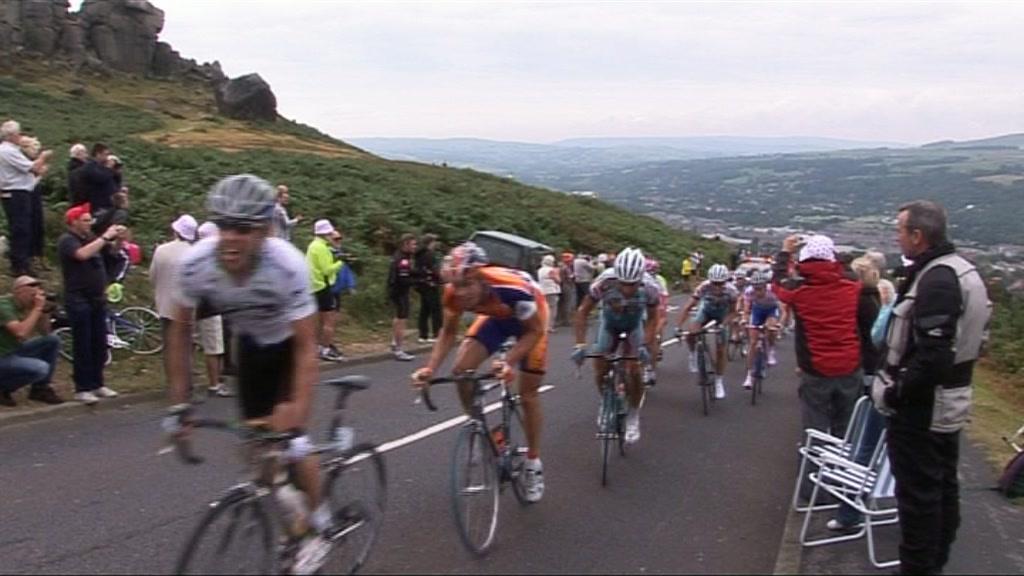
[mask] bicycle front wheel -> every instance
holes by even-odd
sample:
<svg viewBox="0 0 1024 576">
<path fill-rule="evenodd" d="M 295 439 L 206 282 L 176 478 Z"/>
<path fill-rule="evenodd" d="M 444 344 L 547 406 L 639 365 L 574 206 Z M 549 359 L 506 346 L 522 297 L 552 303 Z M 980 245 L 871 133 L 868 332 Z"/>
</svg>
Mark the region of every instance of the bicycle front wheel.
<svg viewBox="0 0 1024 576">
<path fill-rule="evenodd" d="M 128 343 L 130 351 L 136 354 L 145 355 L 155 354 L 161 351 L 163 347 L 162 333 L 160 319 L 157 313 L 146 307 L 128 307 L 121 311 L 114 319 L 113 323 L 115 336 Z"/>
<path fill-rule="evenodd" d="M 332 542 L 332 548 L 322 571 L 331 574 L 337 573 L 354 574 L 364 565 L 376 540 L 383 518 L 387 495 L 386 470 L 382 456 L 373 444 L 362 443 L 323 464 L 325 471 L 325 495 L 330 507 L 333 525 L 329 535 Z"/>
<path fill-rule="evenodd" d="M 277 574 L 277 557 L 272 524 L 262 504 L 247 490 L 241 489 L 230 493 L 224 498 L 211 506 L 191 536 L 175 568 L 175 574 Z"/>
<path fill-rule="evenodd" d="M 758 346 L 756 350 L 753 364 L 752 375 L 751 400 L 751 405 L 756 405 L 757 396 L 760 394 L 762 380 L 764 375 L 765 361 L 765 353 L 762 346 Z"/>
<path fill-rule="evenodd" d="M 499 509 L 499 487 L 495 457 L 486 428 L 475 422 L 471 422 L 461 428 L 456 440 L 451 462 L 451 486 L 452 510 L 457 530 L 465 547 L 476 555 L 485 555 L 495 540 Z"/>
</svg>

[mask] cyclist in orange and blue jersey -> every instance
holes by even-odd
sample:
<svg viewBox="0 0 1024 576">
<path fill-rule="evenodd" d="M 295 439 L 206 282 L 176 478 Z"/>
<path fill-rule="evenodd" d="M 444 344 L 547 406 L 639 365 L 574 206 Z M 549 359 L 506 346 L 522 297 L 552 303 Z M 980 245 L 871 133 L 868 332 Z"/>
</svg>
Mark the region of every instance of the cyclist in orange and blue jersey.
<svg viewBox="0 0 1024 576">
<path fill-rule="evenodd" d="M 519 369 L 519 392 L 524 414 L 524 431 L 528 447 L 524 476 L 527 500 L 534 502 L 541 500 L 544 491 L 543 470 L 539 451 L 542 420 L 538 390 L 547 365 L 548 325 L 549 310 L 541 288 L 526 272 L 489 265 L 486 253 L 474 243 L 467 242 L 451 250 L 441 266 L 442 281 L 446 282 L 443 298 L 444 318 L 442 328 L 427 365 L 412 374 L 414 386 L 420 386 L 432 377 L 455 344 L 456 333 L 463 312 L 471 312 L 477 315 L 460 345 L 453 370 L 454 374 L 472 372 L 497 351 L 506 340 L 515 337 L 516 343 L 507 353 L 504 361 L 495 361 L 491 368 L 507 383 L 512 383 Z M 472 389 L 467 385 L 460 385 L 459 391 L 464 410 L 471 407 Z"/>
</svg>

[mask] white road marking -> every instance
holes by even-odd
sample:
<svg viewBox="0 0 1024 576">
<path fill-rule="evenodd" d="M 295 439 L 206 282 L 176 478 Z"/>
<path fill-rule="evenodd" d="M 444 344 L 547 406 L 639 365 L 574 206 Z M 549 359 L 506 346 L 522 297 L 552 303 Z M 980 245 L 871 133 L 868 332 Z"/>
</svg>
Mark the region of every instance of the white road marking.
<svg viewBox="0 0 1024 576">
<path fill-rule="evenodd" d="M 446 430 L 460 425 L 469 418 L 465 415 L 461 415 L 441 422 L 409 435 L 378 445 L 377 450 L 380 453 L 385 453 L 408 445 L 424 439 Z M 485 414 L 498 410 L 501 406 L 500 400 L 487 405 L 484 409 Z M 358 462 L 368 457 L 366 454 L 360 454 L 345 462 L 350 464 Z M 554 389 L 554 385 L 542 385 L 538 390 L 540 394 Z"/>
</svg>

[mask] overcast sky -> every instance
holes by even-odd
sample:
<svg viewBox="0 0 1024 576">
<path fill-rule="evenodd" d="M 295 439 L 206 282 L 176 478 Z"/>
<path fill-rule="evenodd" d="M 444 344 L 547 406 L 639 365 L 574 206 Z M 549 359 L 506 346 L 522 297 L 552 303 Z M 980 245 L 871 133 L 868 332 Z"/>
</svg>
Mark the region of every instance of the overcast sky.
<svg viewBox="0 0 1024 576">
<path fill-rule="evenodd" d="M 300 0 L 154 0 L 167 13 L 163 37 L 185 56 L 202 61 L 219 60 L 230 77 L 257 71 L 273 86 L 282 114 L 341 137 L 372 136 L 471 137 L 542 142 L 578 136 L 804 135 L 921 143 L 945 138 L 968 139 L 1024 130 L 1024 2 L 915 3 L 817 2 L 766 3 L 629 2 L 355 2 Z"/>
</svg>

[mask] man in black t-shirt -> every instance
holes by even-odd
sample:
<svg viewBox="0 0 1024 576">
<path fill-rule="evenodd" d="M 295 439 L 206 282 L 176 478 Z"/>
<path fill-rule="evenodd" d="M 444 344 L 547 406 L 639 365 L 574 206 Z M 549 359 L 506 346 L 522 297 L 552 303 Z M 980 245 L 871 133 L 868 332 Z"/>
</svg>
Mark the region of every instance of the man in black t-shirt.
<svg viewBox="0 0 1024 576">
<path fill-rule="evenodd" d="M 90 205 L 86 203 L 70 208 L 64 216 L 69 230 L 58 240 L 58 254 L 61 266 L 65 290 L 64 301 L 71 327 L 73 344 L 73 377 L 76 392 L 75 399 L 89 405 L 96 403 L 99 398 L 113 398 L 119 394 L 104 384 L 103 371 L 107 353 L 107 340 L 105 291 L 107 286 L 107 278 L 101 253 L 104 247 L 115 242 L 126 230 L 123 225 L 112 225 L 98 236 L 93 236 L 91 229 L 93 222 Z"/>
</svg>

